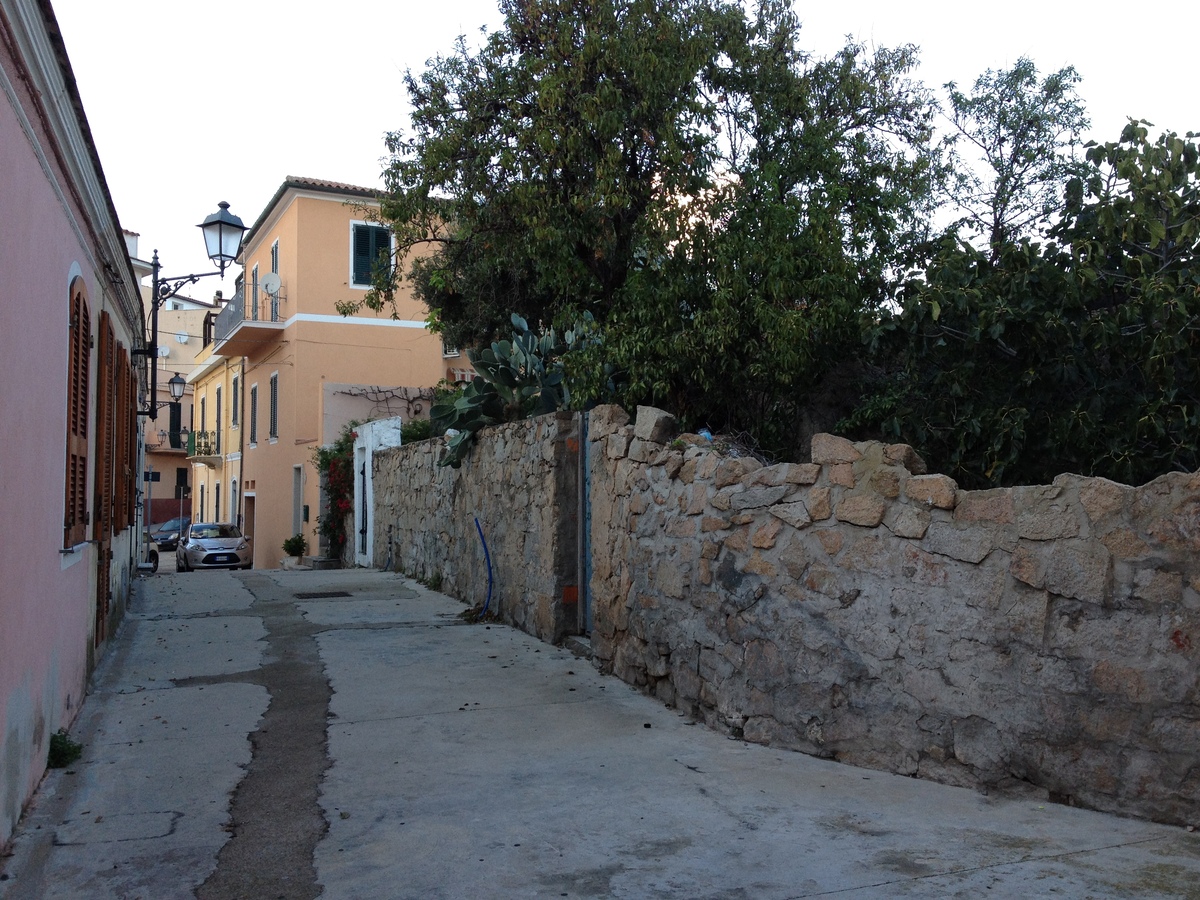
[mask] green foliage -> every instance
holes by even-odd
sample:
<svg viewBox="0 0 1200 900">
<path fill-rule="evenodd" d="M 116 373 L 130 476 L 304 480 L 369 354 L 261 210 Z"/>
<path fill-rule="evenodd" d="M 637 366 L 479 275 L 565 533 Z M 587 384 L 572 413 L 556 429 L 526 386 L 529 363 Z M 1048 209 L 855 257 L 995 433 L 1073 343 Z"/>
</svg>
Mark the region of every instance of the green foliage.
<svg viewBox="0 0 1200 900">
<path fill-rule="evenodd" d="M 82 754 L 83 748 L 82 744 L 72 740 L 64 729 L 50 735 L 47 763 L 48 768 L 64 768 L 78 760 Z"/>
<path fill-rule="evenodd" d="M 915 444 L 933 466 L 970 487 L 1043 482 L 1063 470 L 1139 484 L 1173 468 L 1190 471 L 1200 467 L 1200 371 L 1194 362 L 1200 349 L 1200 276 L 1196 256 L 1200 232 L 1200 151 L 1192 141 L 1169 133 L 1151 144 L 1142 123 L 1130 123 L 1119 141 L 1089 148 L 1090 174 L 1070 184 L 1066 209 L 1050 232 L 1055 242 L 1040 246 L 1025 240 L 1004 245 L 995 259 L 948 238 L 921 280 L 910 282 L 901 315 L 883 320 L 872 335 L 894 374 L 879 384 L 853 424 L 867 425 Z"/>
<path fill-rule="evenodd" d="M 506 23 L 474 53 L 461 38 L 450 55 L 436 57 L 422 74 L 407 73 L 406 84 L 413 111 L 410 131 L 390 134 L 383 217 L 395 230 L 399 258 L 415 249 L 406 270 L 379 280 L 364 301 L 378 309 L 389 303 L 402 273 L 431 310 L 431 323 L 458 347 L 487 343 L 502 334 L 513 310 L 534 323 L 552 323 L 568 310 L 589 311 L 602 323 L 610 303 L 649 251 L 645 223 L 654 210 L 703 189 L 711 157 L 713 101 L 704 93 L 725 45 L 740 29 L 741 13 L 734 4 L 717 0 L 500 0 Z"/>
<path fill-rule="evenodd" d="M 1090 124 L 1075 88 L 1081 77 L 1069 65 L 1039 81 L 1036 65 L 1024 56 L 1009 70 L 988 70 L 975 81 L 971 94 L 962 93 L 953 82 L 947 84 L 950 105 L 949 118 L 955 130 L 944 142 L 955 170 L 948 198 L 964 215 L 959 224 L 985 237 L 994 259 L 1003 245 L 1031 233 L 1062 209 L 1066 181 L 1084 169 L 1076 153 L 1081 133 Z"/>
<path fill-rule="evenodd" d="M 553 327 L 539 334 L 531 332 L 525 320 L 516 314 L 511 315 L 512 339 L 492 343 L 490 347 L 467 352 L 478 375 L 457 393 L 435 403 L 430 413 L 433 426 L 440 432 L 455 432 L 447 443 L 447 451 L 439 464 L 458 468 L 479 430 L 487 425 L 516 420 L 569 407 L 572 399 L 562 357 L 574 350 L 582 350 L 597 339 L 594 321 L 586 312 L 580 322 L 560 335 Z"/>
<path fill-rule="evenodd" d="M 285 539 L 282 545 L 282 549 L 290 556 L 299 557 L 303 556 L 306 551 L 308 546 L 307 541 L 303 534 L 298 533 L 286 539 Z"/>
<path fill-rule="evenodd" d="M 411 419 L 401 424 L 401 442 L 405 444 L 428 439 L 432 436 L 432 422 L 428 419 Z"/>
<path fill-rule="evenodd" d="M 324 489 L 328 504 L 328 512 L 317 519 L 317 531 L 326 538 L 329 553 L 332 558 L 341 558 L 347 539 L 345 521 L 353 507 L 354 485 L 353 456 L 354 441 L 358 438 L 357 427 L 364 423 L 354 420 L 344 426 L 337 439 L 329 446 L 316 448 L 313 452 L 312 461 L 319 474 L 323 477 Z M 293 555 L 302 555 L 302 551 Z"/>
<path fill-rule="evenodd" d="M 905 77 L 915 62 L 914 48 L 874 51 L 852 44 L 828 60 L 813 60 L 798 48 L 799 24 L 784 4 L 764 4 L 729 66 L 720 73 L 722 133 L 728 136 L 722 177 L 712 176 L 707 192 L 659 219 L 662 250 L 630 279 L 606 325 L 606 353 L 624 377 L 623 400 L 627 406 L 647 402 L 673 410 L 688 428 L 706 424 L 720 432 L 747 432 L 768 455 L 796 457 L 808 449 L 795 446 L 798 415 L 817 384 L 833 368 L 858 354 L 862 324 L 894 295 L 898 275 L 919 256 L 932 175 L 926 151 L 932 113 L 928 95 Z"/>
</svg>

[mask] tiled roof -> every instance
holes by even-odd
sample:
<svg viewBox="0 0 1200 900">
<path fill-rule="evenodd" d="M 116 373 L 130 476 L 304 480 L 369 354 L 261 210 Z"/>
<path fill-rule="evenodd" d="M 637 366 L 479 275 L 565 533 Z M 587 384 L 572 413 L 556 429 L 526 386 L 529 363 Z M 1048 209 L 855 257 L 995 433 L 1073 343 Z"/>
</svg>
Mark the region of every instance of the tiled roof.
<svg viewBox="0 0 1200 900">
<path fill-rule="evenodd" d="M 247 232 L 244 239 L 244 244 L 250 242 L 275 207 L 280 201 L 289 188 L 314 191 L 379 200 L 384 194 L 383 190 L 342 183 L 328 180 L 288 175 L 284 181 Z"/>
</svg>

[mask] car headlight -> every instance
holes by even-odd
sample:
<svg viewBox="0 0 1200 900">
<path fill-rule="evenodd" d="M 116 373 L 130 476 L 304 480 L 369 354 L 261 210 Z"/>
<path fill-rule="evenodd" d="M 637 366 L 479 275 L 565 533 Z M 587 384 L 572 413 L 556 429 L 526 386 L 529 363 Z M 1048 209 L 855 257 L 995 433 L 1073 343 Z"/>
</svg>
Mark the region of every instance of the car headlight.
<svg viewBox="0 0 1200 900">
<path fill-rule="evenodd" d="M 239 543 L 235 549 L 239 551 L 247 549 L 248 545 L 246 541 L 242 539 Z"/>
</svg>

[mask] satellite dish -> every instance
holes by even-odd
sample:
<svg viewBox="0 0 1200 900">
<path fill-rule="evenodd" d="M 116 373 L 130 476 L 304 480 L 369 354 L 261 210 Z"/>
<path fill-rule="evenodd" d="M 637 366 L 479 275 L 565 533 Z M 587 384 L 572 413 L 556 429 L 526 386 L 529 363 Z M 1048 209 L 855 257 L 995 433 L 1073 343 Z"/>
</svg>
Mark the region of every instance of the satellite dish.
<svg viewBox="0 0 1200 900">
<path fill-rule="evenodd" d="M 158 356 L 164 358 L 170 356 L 170 351 L 169 347 L 165 346 L 159 346 L 158 351 Z"/>
<path fill-rule="evenodd" d="M 178 343 L 183 344 L 187 344 L 189 336 L 186 332 L 180 332 L 176 334 L 176 339 Z"/>
<path fill-rule="evenodd" d="M 270 295 L 274 295 L 279 292 L 281 285 L 281 280 L 278 274 L 274 273 L 267 273 L 262 279 L 260 285 L 265 292 Z"/>
</svg>

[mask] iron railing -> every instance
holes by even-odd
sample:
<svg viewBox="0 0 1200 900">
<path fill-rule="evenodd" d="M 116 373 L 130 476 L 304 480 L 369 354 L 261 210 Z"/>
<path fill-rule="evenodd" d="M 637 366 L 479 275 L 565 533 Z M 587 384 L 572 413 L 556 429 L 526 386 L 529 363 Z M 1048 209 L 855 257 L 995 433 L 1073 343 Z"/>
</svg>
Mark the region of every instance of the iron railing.
<svg viewBox="0 0 1200 900">
<path fill-rule="evenodd" d="M 287 300 L 283 286 L 274 294 L 269 294 L 259 286 L 243 286 L 237 290 L 232 298 L 224 306 L 215 318 L 214 331 L 214 338 L 218 343 L 226 338 L 245 321 L 279 323 L 287 319 L 284 309 Z"/>
<path fill-rule="evenodd" d="M 195 457 L 214 456 L 219 454 L 219 442 L 217 433 L 212 431 L 193 431 L 188 433 L 187 457 Z"/>
</svg>

